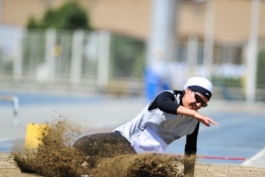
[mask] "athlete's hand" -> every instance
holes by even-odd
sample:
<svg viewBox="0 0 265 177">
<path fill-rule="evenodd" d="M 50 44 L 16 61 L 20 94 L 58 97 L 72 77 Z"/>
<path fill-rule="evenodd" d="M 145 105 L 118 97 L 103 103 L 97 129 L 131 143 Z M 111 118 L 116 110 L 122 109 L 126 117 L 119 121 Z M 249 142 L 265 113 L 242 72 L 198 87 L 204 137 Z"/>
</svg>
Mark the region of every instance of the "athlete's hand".
<svg viewBox="0 0 265 177">
<path fill-rule="evenodd" d="M 209 127 L 211 123 L 212 124 L 217 125 L 219 124 L 212 119 L 197 112 L 196 112 L 193 117 L 199 121 L 200 122 Z"/>
<path fill-rule="evenodd" d="M 212 124 L 217 125 L 219 124 L 217 123 L 213 120 L 212 119 L 197 112 L 196 110 L 187 108 L 183 106 L 179 106 L 177 110 L 176 111 L 177 114 L 180 114 L 194 117 L 196 119 L 200 122 L 209 127 L 211 123 Z"/>
</svg>

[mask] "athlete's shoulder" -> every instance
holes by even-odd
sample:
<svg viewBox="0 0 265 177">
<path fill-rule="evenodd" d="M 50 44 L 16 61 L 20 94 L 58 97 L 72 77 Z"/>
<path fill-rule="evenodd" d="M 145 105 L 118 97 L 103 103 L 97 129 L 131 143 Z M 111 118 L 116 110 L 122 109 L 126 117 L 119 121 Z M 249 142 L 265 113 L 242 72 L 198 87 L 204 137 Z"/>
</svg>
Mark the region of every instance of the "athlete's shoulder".
<svg viewBox="0 0 265 177">
<path fill-rule="evenodd" d="M 158 96 L 163 95 L 173 95 L 174 93 L 174 91 L 172 90 L 165 90 L 161 91 L 158 95 Z"/>
<path fill-rule="evenodd" d="M 173 94 L 176 95 L 178 95 L 181 94 L 179 95 L 183 94 L 184 91 L 178 90 L 173 90 Z"/>
</svg>

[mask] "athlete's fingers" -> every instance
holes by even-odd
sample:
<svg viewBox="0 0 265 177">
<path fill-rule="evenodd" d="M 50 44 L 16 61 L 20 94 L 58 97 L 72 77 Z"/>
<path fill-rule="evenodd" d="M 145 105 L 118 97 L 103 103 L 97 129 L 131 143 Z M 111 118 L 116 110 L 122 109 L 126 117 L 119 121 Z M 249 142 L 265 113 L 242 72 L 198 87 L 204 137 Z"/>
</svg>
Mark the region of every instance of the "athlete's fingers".
<svg viewBox="0 0 265 177">
<path fill-rule="evenodd" d="M 201 122 L 208 127 L 210 126 L 210 124 L 208 120 L 207 119 Z"/>
<path fill-rule="evenodd" d="M 209 123 L 210 122 L 215 125 L 216 125 L 217 127 L 218 123 L 211 119 L 209 119 Z"/>
</svg>

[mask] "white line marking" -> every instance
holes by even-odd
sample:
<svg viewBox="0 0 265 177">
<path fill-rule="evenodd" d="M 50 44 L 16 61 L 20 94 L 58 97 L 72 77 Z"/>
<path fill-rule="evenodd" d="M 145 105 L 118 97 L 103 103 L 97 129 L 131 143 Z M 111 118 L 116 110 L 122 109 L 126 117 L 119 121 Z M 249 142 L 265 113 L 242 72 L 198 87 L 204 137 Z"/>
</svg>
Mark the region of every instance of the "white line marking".
<svg viewBox="0 0 265 177">
<path fill-rule="evenodd" d="M 256 154 L 252 157 L 241 164 L 243 166 L 248 166 L 257 165 L 256 161 L 257 163 L 257 161 L 261 161 L 262 158 L 262 164 L 265 165 L 265 159 L 264 161 L 265 157 L 265 148 L 263 149 Z"/>
<path fill-rule="evenodd" d="M 10 137 L 5 137 L 7 138 L 2 138 L 0 139 L 0 143 L 4 143 L 8 141 L 12 141 L 13 142 L 18 140 L 22 140 L 25 138 L 23 137 L 18 137 L 14 138 Z"/>
<path fill-rule="evenodd" d="M 0 143 L 12 140 L 14 140 L 14 138 L 12 138 L 6 137 L 8 138 L 4 138 L 0 139 Z"/>
</svg>

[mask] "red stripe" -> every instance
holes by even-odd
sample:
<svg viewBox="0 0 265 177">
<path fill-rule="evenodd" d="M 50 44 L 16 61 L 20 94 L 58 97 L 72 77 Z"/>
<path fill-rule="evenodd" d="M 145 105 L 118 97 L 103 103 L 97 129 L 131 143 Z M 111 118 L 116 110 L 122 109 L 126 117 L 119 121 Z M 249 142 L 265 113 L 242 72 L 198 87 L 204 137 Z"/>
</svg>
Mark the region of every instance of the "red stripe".
<svg viewBox="0 0 265 177">
<path fill-rule="evenodd" d="M 241 157 L 231 157 L 217 156 L 209 156 L 199 155 L 195 157 L 205 159 L 210 159 L 225 160 L 234 160 L 243 161 L 247 160 L 247 158 Z M 180 154 L 179 154 L 175 154 L 175 156 L 185 156 Z M 168 154 L 171 155 L 173 154 Z"/>
<path fill-rule="evenodd" d="M 230 157 L 216 156 L 196 156 L 199 158 L 207 159 L 211 159 L 226 160 L 233 160 L 244 161 L 248 159 L 241 157 Z"/>
</svg>

